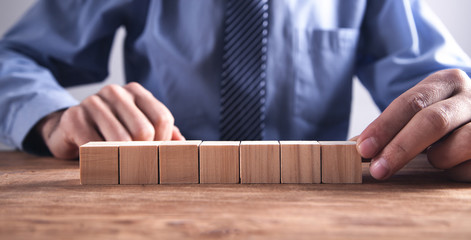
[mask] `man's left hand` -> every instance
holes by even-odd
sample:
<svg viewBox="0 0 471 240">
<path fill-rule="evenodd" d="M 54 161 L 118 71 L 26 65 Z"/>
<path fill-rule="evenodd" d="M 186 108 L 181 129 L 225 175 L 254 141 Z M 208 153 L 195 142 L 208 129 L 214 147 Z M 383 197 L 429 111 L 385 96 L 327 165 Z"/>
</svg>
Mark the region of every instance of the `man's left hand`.
<svg viewBox="0 0 471 240">
<path fill-rule="evenodd" d="M 372 158 L 370 169 L 371 174 L 374 178 L 382 180 L 388 178 L 403 167 L 417 155 L 426 150 L 429 162 L 435 167 L 441 169 L 446 169 L 451 178 L 460 181 L 471 181 L 471 79 L 462 70 L 451 69 L 439 71 L 431 75 L 393 101 L 383 113 L 364 130 L 357 140 L 357 147 L 363 158 Z"/>
</svg>

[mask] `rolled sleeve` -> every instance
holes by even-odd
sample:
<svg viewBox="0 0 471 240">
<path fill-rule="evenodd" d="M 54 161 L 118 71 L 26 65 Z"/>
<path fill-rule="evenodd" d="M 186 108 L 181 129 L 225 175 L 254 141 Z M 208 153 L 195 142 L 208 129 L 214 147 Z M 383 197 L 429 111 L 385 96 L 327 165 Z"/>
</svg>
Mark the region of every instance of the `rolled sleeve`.
<svg viewBox="0 0 471 240">
<path fill-rule="evenodd" d="M 44 144 L 39 136 L 32 129 L 42 118 L 56 111 L 76 105 L 78 101 L 71 96 L 64 87 L 103 81 L 108 73 L 107 68 L 110 50 L 116 30 L 123 25 L 128 12 L 133 2 L 129 0 L 107 1 L 90 1 L 73 0 L 69 1 L 52 0 L 48 1 L 38 1 L 20 20 L 17 24 L 10 29 L 0 41 L 0 141 L 6 144 L 29 152 L 31 146 Z"/>
<path fill-rule="evenodd" d="M 78 104 L 77 100 L 72 97 L 65 89 L 60 86 L 48 70 L 38 65 L 33 61 L 19 54 L 2 50 L 0 54 L 0 93 L 0 125 L 1 141 L 8 145 L 21 149 L 23 149 L 23 141 L 31 129 L 37 124 L 39 120 L 51 113 Z"/>
</svg>

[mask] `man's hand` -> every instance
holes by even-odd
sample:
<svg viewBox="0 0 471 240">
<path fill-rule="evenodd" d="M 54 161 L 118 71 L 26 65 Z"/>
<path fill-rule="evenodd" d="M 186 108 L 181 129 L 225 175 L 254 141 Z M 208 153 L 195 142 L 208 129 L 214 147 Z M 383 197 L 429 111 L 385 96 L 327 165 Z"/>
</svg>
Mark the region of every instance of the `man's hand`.
<svg viewBox="0 0 471 240">
<path fill-rule="evenodd" d="M 46 144 L 54 156 L 60 158 L 77 158 L 79 146 L 90 141 L 124 141 L 139 140 L 143 141 L 160 140 L 185 140 L 176 126 L 174 126 L 174 119 L 170 111 L 149 92 L 137 83 L 130 83 L 123 87 L 115 85 L 108 85 L 101 89 L 98 93 L 87 98 L 79 105 L 69 108 L 69 109 L 51 114 L 43 119 L 37 126 L 37 130 L 42 136 Z"/>
<path fill-rule="evenodd" d="M 357 147 L 363 158 L 372 158 L 370 170 L 372 176 L 377 179 L 385 179 L 394 174 L 417 155 L 426 149 L 429 162 L 435 167 L 441 169 L 447 169 L 451 178 L 462 181 L 471 181 L 471 119 L 471 81 L 464 71 L 456 70 L 442 70 L 433 74 L 394 100 L 384 112 L 364 130 L 357 140 Z"/>
</svg>

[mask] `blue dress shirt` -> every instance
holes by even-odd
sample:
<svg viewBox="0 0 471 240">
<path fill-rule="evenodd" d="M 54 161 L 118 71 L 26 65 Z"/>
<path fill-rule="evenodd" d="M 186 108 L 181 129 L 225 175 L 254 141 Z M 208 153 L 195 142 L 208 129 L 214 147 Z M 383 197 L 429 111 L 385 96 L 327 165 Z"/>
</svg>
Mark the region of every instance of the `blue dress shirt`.
<svg viewBox="0 0 471 240">
<path fill-rule="evenodd" d="M 138 81 L 170 109 L 183 135 L 189 139 L 215 140 L 219 138 L 220 85 L 225 1 L 217 0 L 180 1 L 176 0 L 119 0 L 107 1 L 85 0 L 50 0 L 38 2 L 0 41 L 0 140 L 21 149 L 28 133 L 40 119 L 54 111 L 72 106 L 78 103 L 63 87 L 102 81 L 106 78 L 111 45 L 117 29 L 123 25 L 127 32 L 124 48 L 124 64 L 127 81 Z M 266 139 L 295 139 L 338 140 L 346 138 L 348 128 L 352 94 L 352 78 L 355 74 L 371 93 L 376 104 L 383 110 L 394 99 L 434 71 L 449 68 L 460 68 L 471 73 L 471 62 L 425 3 L 417 0 L 315 0 L 308 1 L 284 0 L 271 0 L 270 7 L 267 76 L 267 98 Z"/>
</svg>

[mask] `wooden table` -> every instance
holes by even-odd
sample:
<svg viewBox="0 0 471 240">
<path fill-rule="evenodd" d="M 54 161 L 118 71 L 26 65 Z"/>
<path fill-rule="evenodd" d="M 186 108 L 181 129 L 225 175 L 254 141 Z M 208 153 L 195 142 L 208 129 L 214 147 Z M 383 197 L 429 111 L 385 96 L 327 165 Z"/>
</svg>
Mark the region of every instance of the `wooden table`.
<svg viewBox="0 0 471 240">
<path fill-rule="evenodd" d="M 332 239 L 344 238 L 357 239 L 423 239 L 471 239 L 471 184 L 449 182 L 442 173 L 430 167 L 423 156 L 417 158 L 388 182 L 379 182 L 372 179 L 367 172 L 367 165 L 363 166 L 363 184 L 351 185 L 318 184 L 300 185 L 279 184 L 273 185 L 197 185 L 97 186 L 83 186 L 79 184 L 78 162 L 48 158 L 41 158 L 17 152 L 0 152 L 0 239 L 90 239 L 163 239 L 174 238 L 221 239 Z"/>
</svg>

